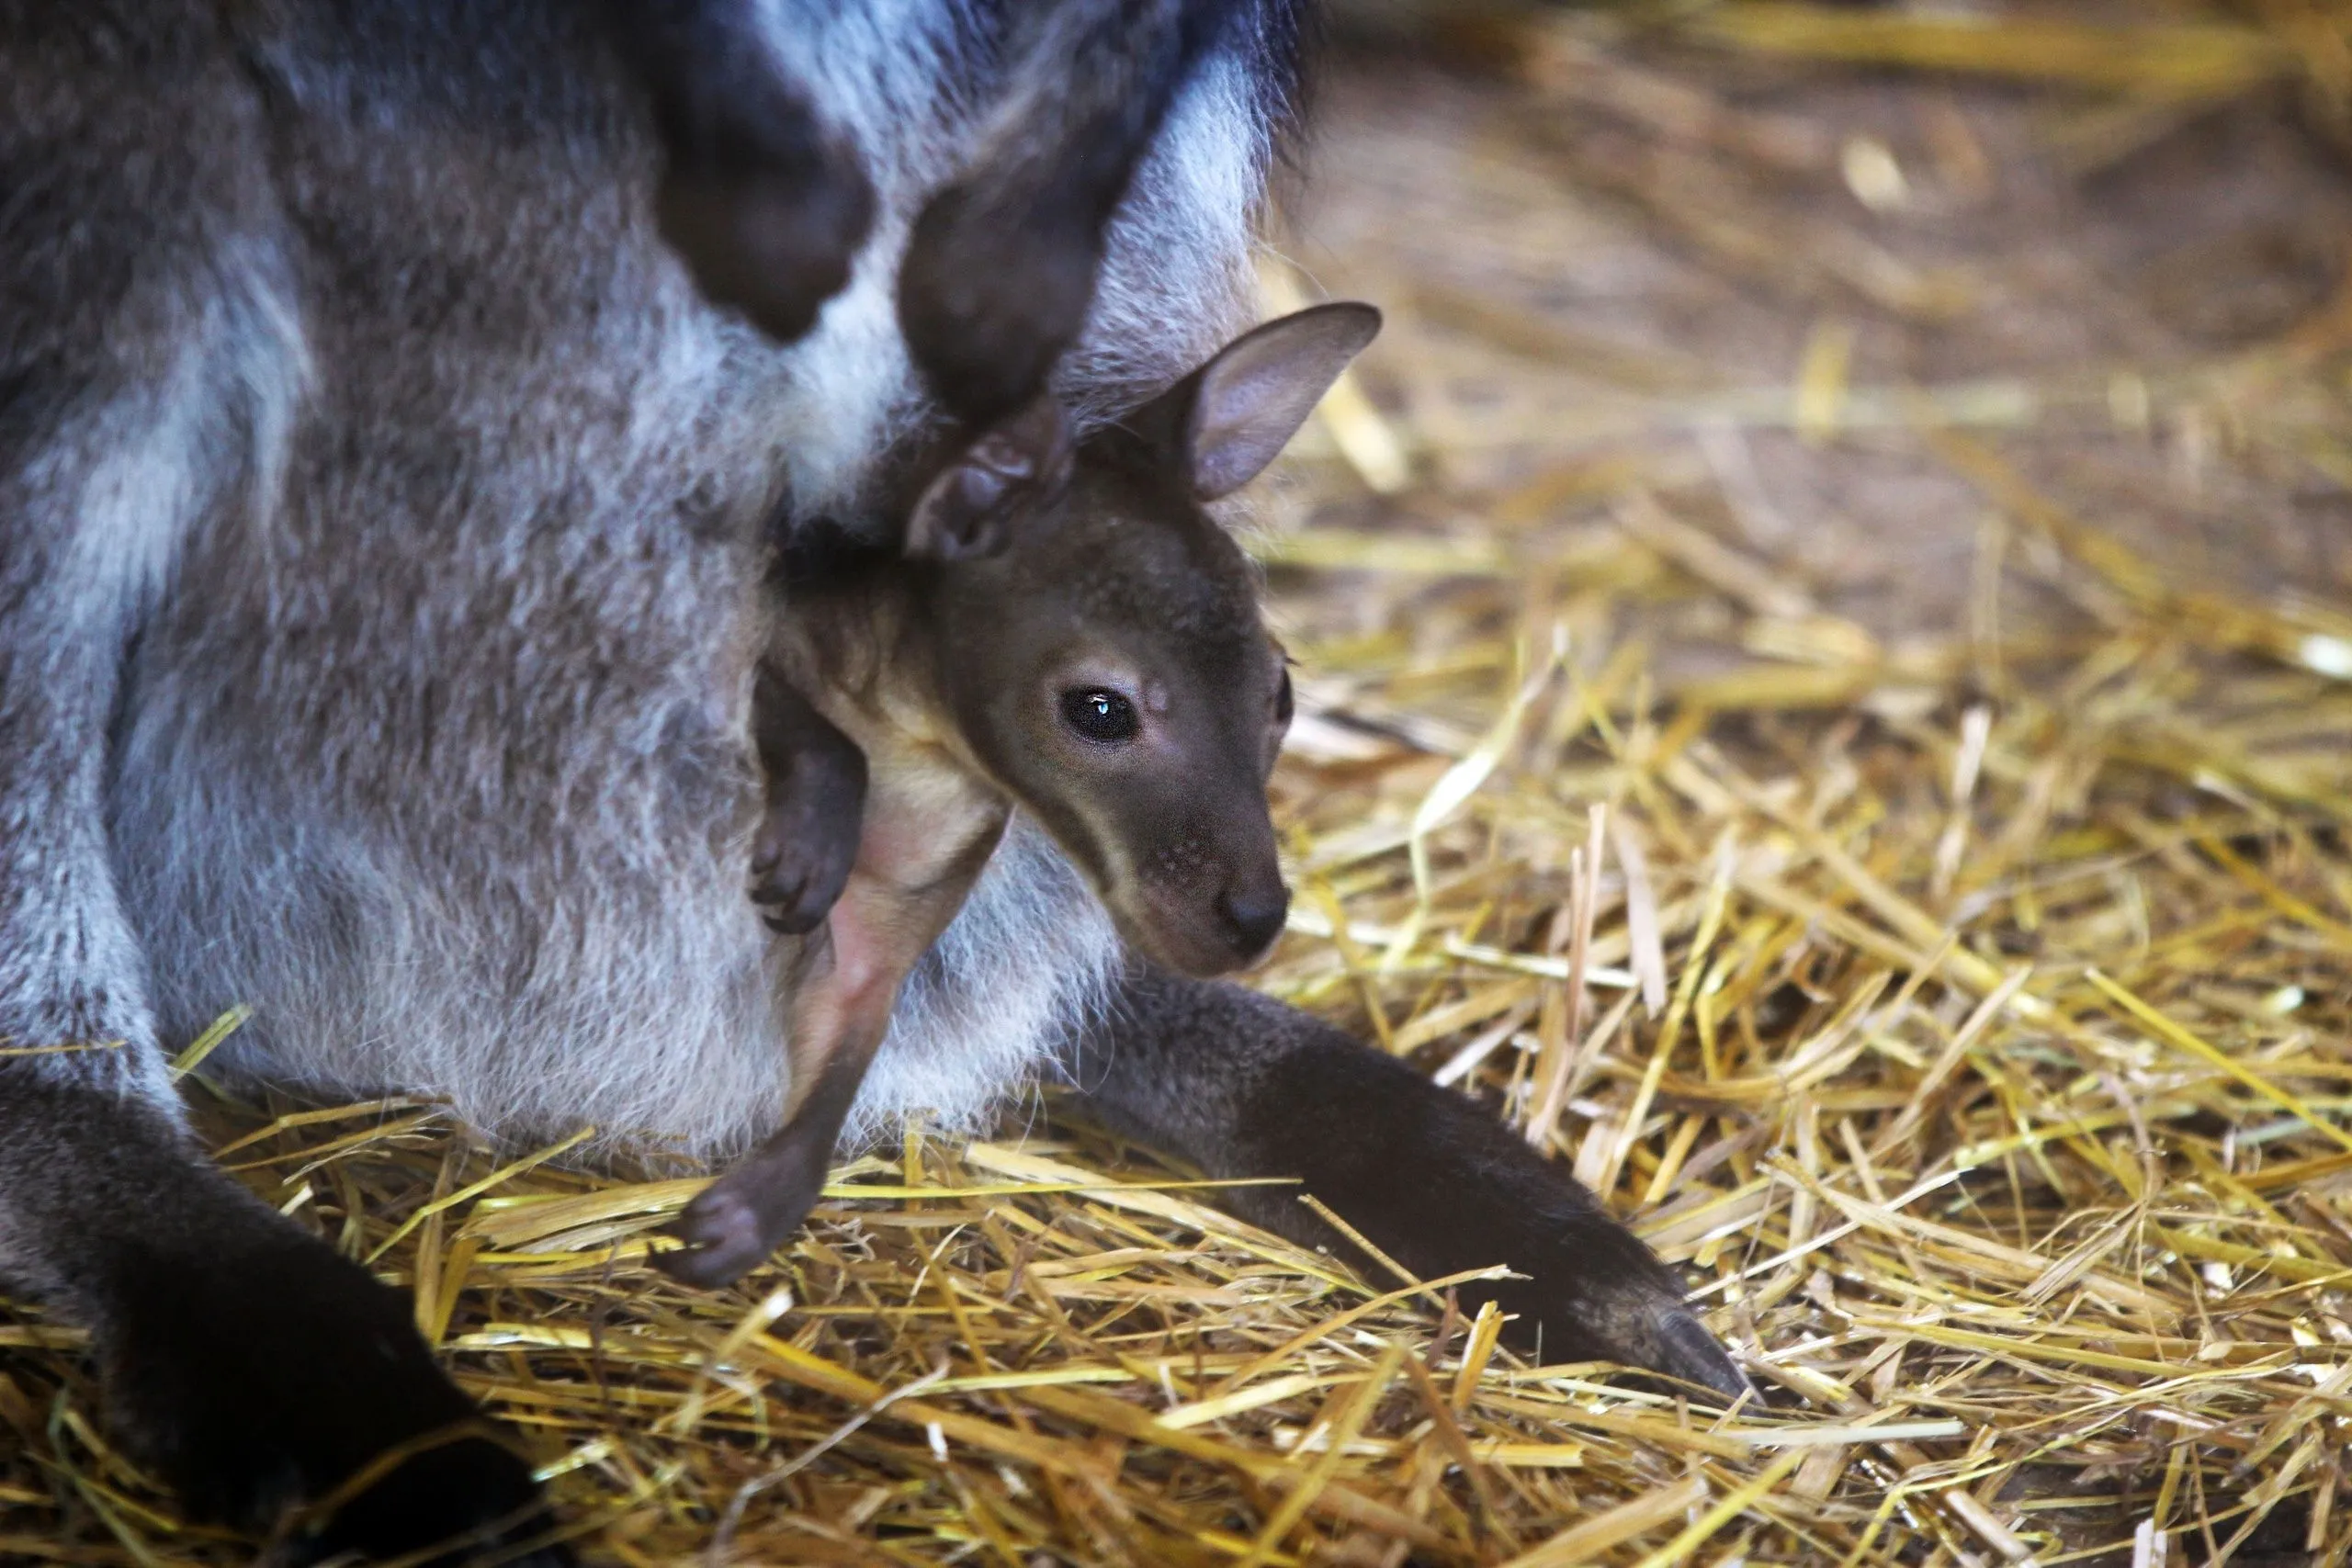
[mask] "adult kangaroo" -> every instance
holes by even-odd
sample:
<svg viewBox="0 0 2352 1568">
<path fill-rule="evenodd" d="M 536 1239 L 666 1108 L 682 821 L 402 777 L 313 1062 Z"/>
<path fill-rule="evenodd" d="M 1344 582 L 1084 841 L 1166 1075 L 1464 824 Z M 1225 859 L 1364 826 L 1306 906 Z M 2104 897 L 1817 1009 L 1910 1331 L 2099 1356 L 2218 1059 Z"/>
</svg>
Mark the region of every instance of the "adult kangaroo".
<svg viewBox="0 0 2352 1568">
<path fill-rule="evenodd" d="M 542 1523 L 528 1471 L 435 1367 L 400 1298 L 212 1168 L 187 1133 L 164 1053 L 235 1001 L 255 1010 L 213 1066 L 321 1095 L 435 1094 L 492 1134 L 532 1139 L 594 1122 L 613 1145 L 656 1137 L 724 1163 L 770 1134 L 787 1100 L 786 967 L 742 882 L 762 795 L 748 713 L 774 605 L 762 582 L 775 534 L 818 515 L 855 530 L 890 513 L 912 453 L 938 446 L 928 382 L 954 380 L 937 324 L 989 316 L 945 284 L 992 265 L 992 225 L 966 221 L 974 171 L 1059 112 L 1035 70 L 1102 56 L 1125 17 L 1149 41 L 1165 113 L 1132 125 L 1123 197 L 1044 249 L 1008 243 L 1019 266 L 1090 268 L 1086 327 L 1057 373 L 1063 401 L 1092 417 L 1140 403 L 1240 324 L 1250 211 L 1293 73 L 1296 0 L 1015 6 L 974 0 L 773 0 L 740 10 L 816 122 L 854 148 L 869 199 L 841 291 L 788 345 L 704 297 L 734 231 L 693 229 L 696 171 L 628 21 L 575 0 L 0 0 L 0 1273 L 89 1328 L 117 1431 L 203 1513 L 289 1533 L 298 1551 L 389 1553 L 526 1538 Z M 1123 957 L 1111 925 L 1040 834 L 1016 825 L 907 993 L 859 1098 L 853 1136 L 920 1106 L 968 1124 L 1028 1075 L 1065 1066 L 1103 1118 L 1223 1174 L 1297 1175 L 1380 1247 L 1426 1274 L 1505 1260 L 1532 1278 L 1498 1292 L 1548 1348 L 1602 1352 L 1730 1392 L 1742 1383 L 1657 1265 L 1581 1190 L 1461 1100 L 1307 1018 L 1230 986 L 1177 978 Z M 1007 332 L 1029 368 L 946 395 L 967 412 L 1004 403 L 1051 365 L 1066 309 Z M 1298 1204 L 1258 1198 L 1247 1212 L 1294 1236 L 1316 1234 Z M 706 245 L 692 275 L 663 235 Z"/>
</svg>

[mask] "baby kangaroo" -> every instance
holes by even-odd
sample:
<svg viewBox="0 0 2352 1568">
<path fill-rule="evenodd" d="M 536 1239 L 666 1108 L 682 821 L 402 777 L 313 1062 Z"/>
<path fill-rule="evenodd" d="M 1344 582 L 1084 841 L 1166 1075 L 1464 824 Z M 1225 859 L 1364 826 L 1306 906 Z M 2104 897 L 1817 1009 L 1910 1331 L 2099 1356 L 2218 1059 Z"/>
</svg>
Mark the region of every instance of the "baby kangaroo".
<svg viewBox="0 0 2352 1568">
<path fill-rule="evenodd" d="M 700 1285 L 730 1281 L 778 1247 L 804 1218 L 906 976 L 955 916 L 1018 807 L 1041 823 L 1086 875 L 1131 945 L 1165 966 L 1204 978 L 1254 961 L 1278 936 L 1287 907 L 1264 790 L 1293 708 L 1283 657 L 1262 626 L 1246 558 L 1204 507 L 1259 475 L 1380 325 L 1371 306 L 1335 303 L 1302 311 L 1248 333 L 1136 414 L 1069 449 L 1057 408 L 1043 400 L 970 446 L 929 485 L 910 513 L 902 547 L 786 577 L 786 610 L 762 671 L 753 716 L 771 799 L 753 852 L 754 895 L 780 930 L 807 931 L 790 1037 L 792 1100 L 780 1132 L 689 1205 L 673 1228 L 687 1246 L 660 1258 L 673 1276 Z"/>
</svg>

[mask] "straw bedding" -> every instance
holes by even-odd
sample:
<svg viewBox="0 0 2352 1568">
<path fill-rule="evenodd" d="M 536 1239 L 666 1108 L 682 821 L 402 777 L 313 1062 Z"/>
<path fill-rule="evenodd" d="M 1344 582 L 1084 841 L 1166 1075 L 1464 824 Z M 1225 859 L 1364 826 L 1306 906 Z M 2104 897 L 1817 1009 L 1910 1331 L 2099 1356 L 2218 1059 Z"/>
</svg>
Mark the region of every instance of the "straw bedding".
<svg viewBox="0 0 2352 1568">
<path fill-rule="evenodd" d="M 1358 1276 L 1222 1217 L 1190 1176 L 1031 1108 L 992 1143 L 952 1147 L 921 1132 L 840 1170 L 808 1235 L 732 1292 L 685 1292 L 642 1267 L 646 1234 L 692 1187 L 490 1156 L 424 1105 L 230 1106 L 190 1079 L 224 1159 L 260 1192 L 406 1288 L 457 1378 L 526 1436 L 592 1556 L 616 1562 L 1122 1564 L 2340 1562 L 2352 1553 L 2352 295 L 2344 282 L 2352 7 L 2309 0 L 2150 4 L 2038 10 L 1683 6 L 1668 18 L 1394 13 L 1409 51 L 1342 63 L 1309 187 L 1265 276 L 1272 305 L 1323 290 L 1380 300 L 1393 328 L 1300 444 L 1256 541 L 1301 679 L 1301 720 L 1276 790 L 1299 891 L 1290 938 L 1257 982 L 1481 1099 L 1593 1185 L 1675 1264 L 1770 1397 L 1724 1416 L 1509 1353 L 1435 1283 Z M 107 1443 L 74 1336 L 21 1305 L 0 1319 L 0 1559 L 90 1563 L 238 1562 L 251 1548 L 196 1528 Z"/>
</svg>

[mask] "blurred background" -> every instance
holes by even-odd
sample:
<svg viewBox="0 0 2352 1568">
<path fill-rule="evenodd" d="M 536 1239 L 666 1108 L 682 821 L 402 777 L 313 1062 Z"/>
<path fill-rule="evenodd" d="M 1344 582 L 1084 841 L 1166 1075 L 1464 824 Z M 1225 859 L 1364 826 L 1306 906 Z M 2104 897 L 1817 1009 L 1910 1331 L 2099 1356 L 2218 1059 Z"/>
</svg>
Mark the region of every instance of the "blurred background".
<svg viewBox="0 0 2352 1568">
<path fill-rule="evenodd" d="M 1268 238 L 1265 304 L 1366 298 L 1389 327 L 1298 444 L 1251 533 L 1298 675 L 1301 716 L 1275 787 L 1298 891 L 1290 937 L 1258 981 L 1486 1104 L 1589 1183 L 1675 1264 L 1770 1399 L 1726 1417 L 1523 1356 L 1408 1280 L 1363 1279 L 1215 1214 L 1183 1173 L 1035 1108 L 978 1145 L 909 1137 L 840 1171 L 810 1234 L 735 1293 L 683 1292 L 642 1268 L 643 1235 L 691 1190 L 476 1149 L 424 1105 L 218 1107 L 218 1138 L 254 1188 L 405 1286 L 461 1381 L 530 1437 L 598 1561 L 1052 1564 L 2342 1563 L 2352 1551 L 2352 6 L 2322 0 L 1564 6 L 1342 0 L 1315 133 Z M 73 1337 L 20 1311 L 0 1326 L 0 1558 L 93 1563 L 239 1561 L 101 1444 Z"/>
</svg>

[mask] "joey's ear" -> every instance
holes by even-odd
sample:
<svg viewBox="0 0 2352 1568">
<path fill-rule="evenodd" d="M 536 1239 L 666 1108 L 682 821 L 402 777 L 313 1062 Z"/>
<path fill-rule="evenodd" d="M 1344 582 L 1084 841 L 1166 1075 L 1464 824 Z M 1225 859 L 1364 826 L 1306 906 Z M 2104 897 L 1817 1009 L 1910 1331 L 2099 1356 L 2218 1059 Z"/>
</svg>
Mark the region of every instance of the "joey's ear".
<svg viewBox="0 0 2352 1568">
<path fill-rule="evenodd" d="M 999 553 L 1011 544 L 1023 513 L 1048 502 L 1069 480 L 1072 452 L 1067 422 L 1057 402 L 1050 395 L 1038 398 L 1018 413 L 972 442 L 931 481 L 913 508 L 907 528 L 905 552 L 908 558 L 948 562 L 983 558 Z"/>
<path fill-rule="evenodd" d="M 1368 303 L 1339 302 L 1312 307 L 1258 327 L 1227 345 L 1170 393 L 1179 455 L 1194 497 L 1214 501 L 1238 489 L 1261 472 L 1295 434 L 1339 376 L 1380 331 L 1382 314 Z"/>
</svg>

